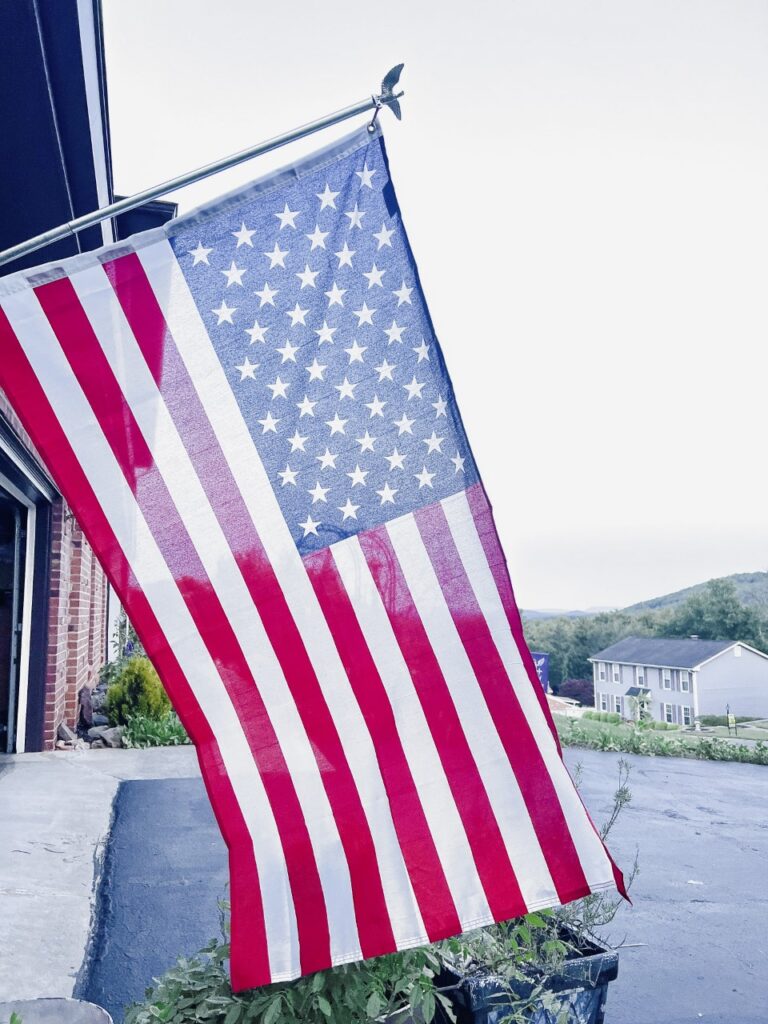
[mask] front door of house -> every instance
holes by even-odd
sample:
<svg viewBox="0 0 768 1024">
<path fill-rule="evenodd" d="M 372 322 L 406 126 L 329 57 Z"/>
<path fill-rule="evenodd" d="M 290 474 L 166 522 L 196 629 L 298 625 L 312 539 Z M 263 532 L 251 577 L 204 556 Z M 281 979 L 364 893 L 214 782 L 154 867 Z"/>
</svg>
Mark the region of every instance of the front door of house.
<svg viewBox="0 0 768 1024">
<path fill-rule="evenodd" d="M 13 753 L 16 743 L 19 688 L 19 654 L 21 634 L 21 614 L 23 605 L 25 528 L 27 511 L 25 507 L 4 491 L 0 489 L 0 752 Z"/>
</svg>

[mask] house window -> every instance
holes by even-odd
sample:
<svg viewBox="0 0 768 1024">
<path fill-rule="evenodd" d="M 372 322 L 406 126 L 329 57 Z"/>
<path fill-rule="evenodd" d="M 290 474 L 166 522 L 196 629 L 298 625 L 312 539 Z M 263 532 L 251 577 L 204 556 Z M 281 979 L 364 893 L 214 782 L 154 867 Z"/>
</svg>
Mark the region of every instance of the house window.
<svg viewBox="0 0 768 1024">
<path fill-rule="evenodd" d="M 639 667 L 639 665 L 636 669 L 636 684 L 639 686 L 643 686 L 645 682 L 645 671 L 644 667 Z"/>
<path fill-rule="evenodd" d="M 671 670 L 667 669 L 663 669 L 662 674 L 662 682 L 663 688 L 667 690 L 671 690 L 672 686 L 671 675 Z"/>
<path fill-rule="evenodd" d="M 618 683 L 622 680 L 621 679 L 620 666 L 614 663 L 612 670 L 612 676 L 613 682 Z"/>
<path fill-rule="evenodd" d="M 608 698 L 607 694 L 599 694 L 600 704 L 600 710 L 606 712 L 609 710 Z"/>
<path fill-rule="evenodd" d="M 623 710 L 623 697 L 616 695 L 614 698 L 614 711 L 619 714 L 622 714 Z"/>
<path fill-rule="evenodd" d="M 690 726 L 692 723 L 692 719 L 691 708 L 688 706 L 682 706 L 682 714 L 683 724 L 686 726 Z"/>
<path fill-rule="evenodd" d="M 664 718 L 666 722 L 670 724 L 674 724 L 674 706 L 668 703 L 663 705 L 664 711 Z"/>
<path fill-rule="evenodd" d="M 598 663 L 598 676 L 600 681 L 605 681 L 606 677 L 606 666 L 602 663 Z"/>
<path fill-rule="evenodd" d="M 688 670 L 680 670 L 680 689 L 684 692 L 690 692 L 690 676 Z"/>
</svg>

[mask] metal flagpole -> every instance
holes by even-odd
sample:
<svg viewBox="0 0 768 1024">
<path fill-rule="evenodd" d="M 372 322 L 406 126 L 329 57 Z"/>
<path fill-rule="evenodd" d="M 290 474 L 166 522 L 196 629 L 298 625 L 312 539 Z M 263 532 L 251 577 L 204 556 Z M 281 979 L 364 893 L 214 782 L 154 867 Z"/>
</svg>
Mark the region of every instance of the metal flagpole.
<svg viewBox="0 0 768 1024">
<path fill-rule="evenodd" d="M 383 79 L 380 93 L 280 135 L 218 160 L 68 222 L 14 246 L 0 253 L 0 265 L 4 264 L 99 223 L 108 218 L 136 208 L 175 189 L 202 180 L 219 172 L 271 151 L 372 109 L 376 111 L 369 127 L 371 132 L 379 110 L 387 105 L 399 120 L 401 116 L 399 100 L 404 91 L 394 92 L 404 65 L 400 64 L 391 69 Z"/>
</svg>

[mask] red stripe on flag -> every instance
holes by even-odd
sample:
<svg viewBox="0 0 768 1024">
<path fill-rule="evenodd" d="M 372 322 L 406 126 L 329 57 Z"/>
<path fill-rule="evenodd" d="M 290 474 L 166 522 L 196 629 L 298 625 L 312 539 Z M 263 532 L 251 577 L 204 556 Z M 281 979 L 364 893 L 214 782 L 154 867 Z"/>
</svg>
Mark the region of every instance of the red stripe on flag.
<svg viewBox="0 0 768 1024">
<path fill-rule="evenodd" d="M 411 595 L 385 525 L 358 534 L 358 539 L 382 600 L 426 718 L 466 833 L 491 912 L 496 920 L 503 920 L 525 913 L 526 907 L 489 799 L 437 659 Z"/>
<path fill-rule="evenodd" d="M 304 563 L 337 647 L 375 747 L 398 838 L 419 908 L 430 942 L 461 931 L 461 925 L 452 897 L 402 744 L 390 701 L 329 548 L 325 548 L 304 558 Z"/>
<path fill-rule="evenodd" d="M 48 399 L 6 317 L 0 307 L 0 335 L 3 350 L 0 377 L 4 389 L 70 506 L 77 509 L 78 521 L 126 609 L 145 648 L 159 672 L 184 725 L 196 746 L 204 782 L 229 853 L 231 884 L 233 950 L 231 963 L 233 982 L 238 988 L 253 987 L 271 982 L 266 935 L 257 866 L 254 858 L 253 843 L 226 771 L 216 739 L 175 656 L 171 650 L 149 602 L 136 581 L 107 518 L 53 410 Z M 25 413 L 34 408 L 34 417 Z"/>
<path fill-rule="evenodd" d="M 281 838 L 296 911 L 302 971 L 308 973 L 330 965 L 330 941 L 325 903 L 312 844 L 290 773 L 255 680 L 235 634 L 143 436 L 69 280 L 61 279 L 35 289 L 38 299 L 134 495 L 219 672 L 237 712 L 264 785 Z M 138 479 L 132 479 L 135 465 L 146 467 Z"/>
<path fill-rule="evenodd" d="M 169 330 L 138 256 L 132 254 L 107 263 L 104 267 L 136 339 L 184 443 L 250 593 L 280 664 L 315 755 L 349 866 L 356 920 L 363 955 L 367 959 L 396 949 L 369 825 L 345 752 L 303 640 L 241 494 Z"/>
<path fill-rule="evenodd" d="M 414 516 L 455 625 L 518 783 L 561 902 L 564 903 L 589 893 L 590 889 L 583 871 L 552 780 L 492 637 L 486 619 L 478 604 L 452 536 L 442 505 L 436 504 L 416 511 Z"/>
<path fill-rule="evenodd" d="M 531 684 L 544 712 L 545 718 L 553 734 L 562 758 L 562 751 L 554 722 L 524 636 L 521 618 L 515 599 L 505 559 L 493 519 L 491 506 L 481 484 L 477 484 L 467 490 L 467 500 L 475 522 L 476 528 L 517 646 L 520 653 Z M 606 849 L 605 853 L 609 861 L 618 891 L 629 901 L 622 873 Z M 593 829 L 597 833 L 594 823 L 585 807 L 585 813 Z"/>
<path fill-rule="evenodd" d="M 469 488 L 466 492 L 468 502 L 482 546 L 516 644 L 531 683 L 557 745 L 558 750 L 562 753 L 559 739 L 543 688 L 539 681 L 534 662 L 525 640 L 521 618 L 515 599 L 506 561 L 492 515 L 492 509 L 482 486 L 478 483 Z"/>
</svg>

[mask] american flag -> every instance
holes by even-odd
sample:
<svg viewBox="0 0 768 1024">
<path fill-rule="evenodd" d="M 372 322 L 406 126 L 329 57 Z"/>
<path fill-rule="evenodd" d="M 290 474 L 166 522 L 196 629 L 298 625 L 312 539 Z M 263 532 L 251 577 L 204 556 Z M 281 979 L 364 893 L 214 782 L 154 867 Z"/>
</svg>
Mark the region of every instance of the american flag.
<svg viewBox="0 0 768 1024">
<path fill-rule="evenodd" d="M 493 519 L 464 431 L 395 197 L 382 138 L 363 130 L 275 175 L 243 188 L 152 233 L 0 282 L 0 381 L 100 558 L 196 745 L 204 779 L 230 854 L 233 986 L 238 990 L 417 945 L 623 884 L 563 765 L 552 721 L 526 645 Z"/>
</svg>

